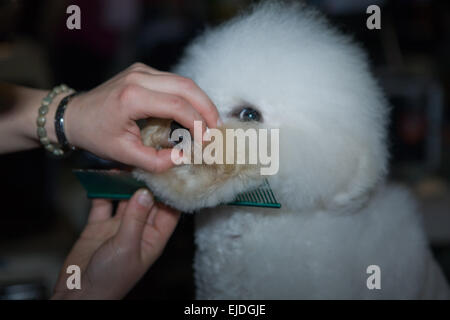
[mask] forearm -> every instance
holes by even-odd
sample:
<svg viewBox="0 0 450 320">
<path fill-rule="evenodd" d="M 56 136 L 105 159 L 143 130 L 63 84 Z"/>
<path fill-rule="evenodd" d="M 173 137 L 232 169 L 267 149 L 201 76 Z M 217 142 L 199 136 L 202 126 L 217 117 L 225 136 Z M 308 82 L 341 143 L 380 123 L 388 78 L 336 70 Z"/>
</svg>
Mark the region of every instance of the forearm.
<svg viewBox="0 0 450 320">
<path fill-rule="evenodd" d="M 0 83 L 0 153 L 15 152 L 40 147 L 40 143 L 37 134 L 37 126 L 36 121 L 38 114 L 38 110 L 42 100 L 49 91 L 43 90 L 33 89 L 5 83 Z M 49 107 L 49 111 L 46 117 L 46 125 L 47 135 L 51 142 L 56 142 L 56 137 L 54 127 L 54 117 L 58 103 L 63 97 L 59 94 L 54 100 Z"/>
</svg>

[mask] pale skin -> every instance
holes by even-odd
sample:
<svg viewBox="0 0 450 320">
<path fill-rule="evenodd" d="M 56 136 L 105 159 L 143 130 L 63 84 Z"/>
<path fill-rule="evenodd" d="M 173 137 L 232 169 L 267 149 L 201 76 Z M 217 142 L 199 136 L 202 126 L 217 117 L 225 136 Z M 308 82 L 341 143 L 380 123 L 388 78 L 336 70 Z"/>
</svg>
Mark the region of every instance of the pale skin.
<svg viewBox="0 0 450 320">
<path fill-rule="evenodd" d="M 174 210 L 154 202 L 152 196 L 146 189 L 138 191 L 130 200 L 120 202 L 116 214 L 112 217 L 112 202 L 101 199 L 94 200 L 87 224 L 81 235 L 66 259 L 55 288 L 53 299 L 118 299 L 123 298 L 161 254 L 179 219 L 179 213 Z M 67 279 L 71 275 L 65 272 L 69 265 L 78 265 L 81 270 L 81 289 L 67 290 Z"/>
<path fill-rule="evenodd" d="M 159 71 L 143 64 L 136 63 L 96 88 L 76 96 L 71 100 L 64 116 L 66 136 L 70 144 L 78 148 L 87 150 L 103 158 L 117 161 L 152 172 L 161 172 L 175 165 L 171 159 L 171 149 L 158 150 L 143 145 L 136 120 L 154 117 L 175 120 L 193 132 L 195 121 L 202 121 L 202 129 L 215 128 L 221 123 L 217 109 L 205 93 L 191 80 L 171 73 Z M 54 299 L 121 299 L 130 290 L 160 255 L 175 227 L 179 218 L 179 212 L 154 202 L 149 190 L 139 190 L 130 200 L 121 202 L 114 216 L 111 202 L 103 199 L 94 200 L 87 225 L 66 260 L 55 289 Z M 0 154 L 26 150 L 41 147 L 37 135 L 36 119 L 41 101 L 50 91 L 28 88 L 0 82 Z M 66 284 L 67 276 L 66 267 L 73 264 L 80 266 L 82 273 L 82 290 L 68 290 Z M 57 143 L 53 120 L 58 105 L 64 95 L 57 95 L 50 105 L 45 127 L 51 143 Z"/>
<path fill-rule="evenodd" d="M 72 99 L 64 116 L 66 137 L 70 143 L 76 147 L 87 150 L 103 158 L 114 160 L 149 171 L 158 172 L 166 170 L 174 165 L 171 159 L 171 149 L 156 150 L 143 145 L 138 127 L 135 120 L 153 117 L 157 118 L 174 119 L 193 133 L 194 121 L 202 121 L 204 130 L 207 127 L 216 128 L 220 121 L 217 109 L 209 98 L 192 80 L 170 73 L 162 72 L 140 63 L 136 63 L 99 86 Z M 14 152 L 40 147 L 36 132 L 37 110 L 43 97 L 47 94 L 49 90 L 40 90 L 0 83 L 0 153 Z M 57 142 L 53 121 L 57 106 L 64 95 L 58 95 L 50 106 L 46 124 L 47 133 L 51 142 Z"/>
</svg>

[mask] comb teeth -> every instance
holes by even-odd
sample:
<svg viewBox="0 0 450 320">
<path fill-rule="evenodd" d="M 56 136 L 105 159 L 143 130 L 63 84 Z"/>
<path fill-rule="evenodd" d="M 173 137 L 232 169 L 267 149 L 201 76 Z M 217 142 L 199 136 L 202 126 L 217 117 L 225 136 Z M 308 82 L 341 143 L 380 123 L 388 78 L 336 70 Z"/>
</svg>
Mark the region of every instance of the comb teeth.
<svg viewBox="0 0 450 320">
<path fill-rule="evenodd" d="M 147 187 L 144 183 L 135 179 L 129 172 L 119 171 L 97 170 L 74 170 L 75 174 L 83 186 L 87 191 L 88 198 L 104 198 L 118 200 L 128 199 L 140 188 Z M 251 191 L 239 194 L 233 202 L 226 205 L 248 206 L 274 208 L 280 208 L 281 204 L 277 201 L 266 178 L 264 182 L 257 188 Z"/>
<path fill-rule="evenodd" d="M 281 208 L 281 204 L 277 201 L 274 195 L 267 179 L 264 179 L 263 184 L 256 189 L 251 191 L 245 192 L 238 195 L 234 201 L 227 205 L 249 206 L 260 207 Z"/>
</svg>

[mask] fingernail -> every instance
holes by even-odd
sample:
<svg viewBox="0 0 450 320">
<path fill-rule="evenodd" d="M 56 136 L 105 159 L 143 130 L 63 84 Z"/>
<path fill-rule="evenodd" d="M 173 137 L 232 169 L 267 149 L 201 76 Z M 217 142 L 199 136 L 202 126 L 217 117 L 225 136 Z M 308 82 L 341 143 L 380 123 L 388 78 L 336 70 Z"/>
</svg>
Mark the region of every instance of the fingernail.
<svg viewBox="0 0 450 320">
<path fill-rule="evenodd" d="M 217 127 L 219 127 L 223 125 L 223 121 L 219 118 L 218 117 L 217 123 Z"/>
<path fill-rule="evenodd" d="M 153 203 L 153 201 L 152 197 L 147 189 L 142 189 L 138 191 L 138 195 L 137 200 L 140 205 L 144 207 L 151 207 Z"/>
</svg>

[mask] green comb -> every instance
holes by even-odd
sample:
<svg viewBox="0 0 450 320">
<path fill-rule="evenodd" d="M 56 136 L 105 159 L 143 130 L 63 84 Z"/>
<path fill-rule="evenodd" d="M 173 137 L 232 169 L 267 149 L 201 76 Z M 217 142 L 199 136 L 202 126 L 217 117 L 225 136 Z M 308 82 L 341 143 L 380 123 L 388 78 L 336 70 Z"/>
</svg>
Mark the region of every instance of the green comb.
<svg viewBox="0 0 450 320">
<path fill-rule="evenodd" d="M 130 172 L 116 170 L 74 170 L 73 172 L 86 190 L 88 198 L 103 198 L 117 200 L 129 199 L 138 189 L 147 187 L 146 184 L 134 178 Z M 230 205 L 259 207 L 278 208 L 282 206 L 277 201 L 273 193 L 267 180 L 265 179 L 262 185 L 251 191 L 239 194 L 233 202 L 226 204 Z"/>
</svg>

